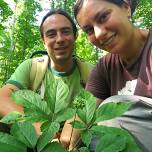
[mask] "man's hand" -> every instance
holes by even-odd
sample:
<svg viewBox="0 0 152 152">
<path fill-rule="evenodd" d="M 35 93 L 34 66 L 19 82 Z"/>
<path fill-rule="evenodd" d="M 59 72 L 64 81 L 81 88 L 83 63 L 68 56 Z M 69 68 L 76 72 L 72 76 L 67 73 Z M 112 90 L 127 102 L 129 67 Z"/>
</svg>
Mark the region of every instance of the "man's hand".
<svg viewBox="0 0 152 152">
<path fill-rule="evenodd" d="M 60 138 L 60 142 L 63 144 L 66 149 L 71 150 L 76 147 L 75 146 L 75 145 L 79 139 L 80 135 L 80 130 L 78 129 L 71 128 L 73 127 L 71 126 L 70 122 L 74 121 L 74 118 L 71 119 L 66 121 L 62 130 Z M 78 117 L 75 119 L 78 120 Z"/>
</svg>

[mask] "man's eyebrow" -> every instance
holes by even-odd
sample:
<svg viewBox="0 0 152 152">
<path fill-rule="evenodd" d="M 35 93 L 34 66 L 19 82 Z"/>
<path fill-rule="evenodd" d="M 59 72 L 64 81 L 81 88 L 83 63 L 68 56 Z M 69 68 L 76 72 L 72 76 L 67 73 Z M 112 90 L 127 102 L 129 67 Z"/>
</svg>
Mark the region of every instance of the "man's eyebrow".
<svg viewBox="0 0 152 152">
<path fill-rule="evenodd" d="M 72 30 L 72 28 L 70 27 L 62 27 L 61 30 L 63 29 L 67 29 Z"/>
<path fill-rule="evenodd" d="M 48 34 L 55 31 L 54 29 L 50 29 L 46 31 L 45 34 Z"/>
</svg>

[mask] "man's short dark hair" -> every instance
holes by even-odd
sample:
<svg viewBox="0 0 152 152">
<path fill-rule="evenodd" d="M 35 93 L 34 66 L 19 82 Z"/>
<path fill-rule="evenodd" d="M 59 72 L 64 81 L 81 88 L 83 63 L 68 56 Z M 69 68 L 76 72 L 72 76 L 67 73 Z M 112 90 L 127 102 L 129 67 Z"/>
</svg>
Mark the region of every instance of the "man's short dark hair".
<svg viewBox="0 0 152 152">
<path fill-rule="evenodd" d="M 44 35 L 43 32 L 43 24 L 46 19 L 50 16 L 56 14 L 60 14 L 66 17 L 70 22 L 71 23 L 74 35 L 75 39 L 77 36 L 77 29 L 76 25 L 71 17 L 68 13 L 61 9 L 56 9 L 58 10 L 51 10 L 44 16 L 40 25 L 40 31 L 41 37 L 43 40 Z"/>
</svg>

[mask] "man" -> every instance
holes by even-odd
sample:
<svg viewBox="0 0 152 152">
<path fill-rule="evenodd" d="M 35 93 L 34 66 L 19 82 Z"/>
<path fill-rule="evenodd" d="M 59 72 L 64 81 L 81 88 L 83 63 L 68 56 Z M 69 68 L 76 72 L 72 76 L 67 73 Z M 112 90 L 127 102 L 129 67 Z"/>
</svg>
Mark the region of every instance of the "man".
<svg viewBox="0 0 152 152">
<path fill-rule="evenodd" d="M 77 29 L 71 17 L 65 12 L 61 10 L 57 10 L 53 11 L 49 11 L 44 17 L 40 26 L 40 31 L 43 43 L 47 51 L 50 61 L 47 69 L 43 79 L 44 85 L 47 89 L 53 89 L 49 87 L 50 80 L 53 79 L 55 82 L 55 79 L 62 79 L 68 86 L 70 91 L 69 96 L 69 103 L 72 102 L 76 94 L 78 93 L 81 86 L 80 83 L 80 72 L 77 66 L 75 59 L 72 58 L 73 50 L 74 52 L 75 41 L 77 37 Z M 9 112 L 16 111 L 22 112 L 23 108 L 22 107 L 17 105 L 12 101 L 10 97 L 12 92 L 12 90 L 21 89 L 31 89 L 30 86 L 31 85 L 29 81 L 32 63 L 32 59 L 29 59 L 25 61 L 20 65 L 19 66 L 11 77 L 7 82 L 5 86 L 1 89 L 0 90 L 0 115 L 3 116 L 9 113 Z M 37 133 L 40 133 L 40 123 L 39 123 L 34 124 L 34 125 L 37 131 Z M 61 143 L 63 140 L 63 142 L 66 147 L 69 143 L 69 139 L 65 142 L 63 138 L 61 138 Z M 44 94 L 44 99 L 47 98 L 49 90 L 47 90 Z M 53 93 L 56 93 L 55 89 Z"/>
</svg>

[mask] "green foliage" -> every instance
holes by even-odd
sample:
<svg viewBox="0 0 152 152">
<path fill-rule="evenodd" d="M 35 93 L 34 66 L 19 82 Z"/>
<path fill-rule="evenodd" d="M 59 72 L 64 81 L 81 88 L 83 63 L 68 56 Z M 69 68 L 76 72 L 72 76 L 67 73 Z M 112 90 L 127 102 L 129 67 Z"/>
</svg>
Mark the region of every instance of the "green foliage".
<svg viewBox="0 0 152 152">
<path fill-rule="evenodd" d="M 40 152 L 45 152 L 53 150 L 57 151 L 66 152 L 67 150 L 59 143 L 51 142 L 55 134 L 59 131 L 60 127 L 60 123 L 71 118 L 76 114 L 78 115 L 81 121 L 74 121 L 70 124 L 75 128 L 81 129 L 81 139 L 86 147 L 81 147 L 77 148 L 77 142 L 75 146 L 76 149 L 71 151 L 76 152 L 78 151 L 83 152 L 88 152 L 92 137 L 96 137 L 98 140 L 96 147 L 96 152 L 130 152 L 133 146 L 135 152 L 141 152 L 134 140 L 132 136 L 125 130 L 120 128 L 116 128 L 104 126 L 96 124 L 100 121 L 112 119 L 116 117 L 121 116 L 132 104 L 125 102 L 120 102 L 104 103 L 101 107 L 96 109 L 96 99 L 88 92 L 83 89 L 82 88 L 79 94 L 75 99 L 74 103 L 73 108 L 66 104 L 66 98 L 68 90 L 66 84 L 59 81 L 57 84 L 54 80 L 52 83 L 52 87 L 59 87 L 56 94 L 61 97 L 51 96 L 48 97 L 49 101 L 43 101 L 38 94 L 28 90 L 20 90 L 12 92 L 12 99 L 18 104 L 24 106 L 24 115 L 17 112 L 13 112 L 1 119 L 1 122 L 8 124 L 13 124 L 11 128 L 11 135 L 0 133 L 1 138 L 0 141 L 0 148 L 4 149 L 3 152 L 8 152 L 9 148 L 5 149 L 6 143 L 9 143 L 11 148 L 14 149 L 14 152 L 21 150 L 20 145 L 23 144 L 22 150 L 26 152 L 26 147 L 33 149 L 33 152 L 37 151 Z M 42 124 L 41 129 L 42 133 L 38 139 L 36 132 L 31 122 L 36 122 L 41 120 Z M 54 107 L 50 107 L 50 102 L 54 103 Z M 60 99 L 64 93 L 64 100 Z M 63 85 L 56 86 L 60 83 Z"/>
<path fill-rule="evenodd" d="M 0 27 L 6 27 L 1 29 L 0 30 L 0 42 L 1 40 L 0 47 L 0 76 L 0 85 L 6 81 L 10 76 L 18 65 L 20 63 L 28 56 L 29 56 L 29 53 L 38 49 L 42 48 L 42 44 L 40 42 L 40 38 L 38 30 L 38 27 L 36 23 L 36 13 L 41 10 L 41 8 L 39 4 L 33 0 L 28 0 L 18 1 L 14 3 L 15 7 L 15 10 L 11 11 L 8 4 L 3 2 L 3 0 L 0 3 L 0 8 L 1 8 L 0 12 L 3 18 L 2 19 L 6 22 L 1 22 Z M 41 44 L 38 47 L 37 44 Z"/>
<path fill-rule="evenodd" d="M 9 7 L 7 3 L 3 0 L 1 0 L 0 3 L 0 21 L 1 23 L 7 20 L 8 17 L 13 13 L 11 9 Z M 0 29 L 1 29 L 1 28 L 0 27 Z"/>
<path fill-rule="evenodd" d="M 37 151 L 40 152 L 42 150 L 43 150 L 44 147 L 47 146 L 47 145 L 49 142 L 50 141 L 53 139 L 54 133 L 58 132 L 60 127 L 59 123 L 55 122 L 52 122 L 51 125 L 50 125 L 48 130 L 44 131 L 42 135 L 40 137 L 37 144 Z"/>
<path fill-rule="evenodd" d="M 151 28 L 152 24 L 152 1 L 150 0 L 145 0 L 147 1 L 143 0 L 140 0 L 138 8 L 135 13 L 134 18 L 133 18 L 136 25 L 143 28 Z"/>
<path fill-rule="evenodd" d="M 26 146 L 22 143 L 19 141 L 14 137 L 10 135 L 0 132 L 0 147 L 1 151 L 6 152 L 11 152 L 9 151 L 14 152 L 26 152 Z"/>
<path fill-rule="evenodd" d="M 123 102 L 118 102 L 118 103 L 114 101 L 110 103 L 106 103 L 104 104 L 99 108 L 95 109 L 96 105 L 94 103 L 96 102 L 94 97 L 90 94 L 84 90 L 81 90 L 80 94 L 79 95 L 75 100 L 80 102 L 82 101 L 85 103 L 83 108 L 76 110 L 78 111 L 78 115 L 81 120 L 80 122 L 76 121 L 76 122 L 71 123 L 74 128 L 78 128 L 82 130 L 81 134 L 81 138 L 84 144 L 88 147 L 91 141 L 92 137 L 96 137 L 98 138 L 98 142 L 96 146 L 96 152 L 127 152 L 131 151 L 131 147 L 134 147 L 134 151 L 137 152 L 141 152 L 141 151 L 138 147 L 133 138 L 127 131 L 119 128 L 115 128 L 104 126 L 99 126 L 98 127 L 97 122 L 107 120 L 113 119 L 114 118 L 120 116 L 130 108 L 132 104 L 131 103 Z M 91 104 L 91 106 L 88 105 Z"/>
<path fill-rule="evenodd" d="M 126 146 L 126 139 L 125 137 L 121 135 L 119 135 L 111 134 L 113 135 L 107 134 L 103 136 L 104 137 L 100 139 L 97 145 L 96 152 L 102 152 L 100 151 L 109 152 L 118 152 L 124 150 Z"/>
<path fill-rule="evenodd" d="M 126 140 L 125 147 L 122 151 L 123 152 L 131 152 L 133 148 L 134 150 L 134 152 L 141 152 L 141 151 L 137 145 L 134 141 L 134 138 L 128 133 L 129 132 L 125 130 L 120 128 L 108 127 L 100 125 L 101 126 L 93 126 L 91 129 L 91 130 L 94 134 L 98 136 L 98 138 L 101 136 L 107 135 L 106 137 L 108 138 L 104 138 L 106 141 L 105 142 L 113 143 L 114 141 L 112 139 L 113 138 L 109 138 L 111 135 L 116 136 L 121 136 L 120 138 L 126 137 L 123 139 Z M 118 140 L 120 139 L 118 138 L 116 139 Z M 99 139 L 99 143 L 101 143 L 100 141 Z M 115 139 L 115 141 L 116 143 L 117 141 Z M 104 140 L 101 141 L 104 142 Z M 108 136 L 109 134 L 109 137 L 107 137 Z M 102 148 L 104 148 L 103 146 Z"/>
<path fill-rule="evenodd" d="M 114 102 L 107 104 L 102 105 L 98 110 L 97 108 L 96 115 L 96 119 L 95 121 L 96 123 L 102 121 L 112 119 L 116 117 L 117 117 L 121 116 L 124 112 L 128 110 L 132 103 L 128 102 L 128 103 L 124 101 L 123 103 L 121 102 Z"/>
<path fill-rule="evenodd" d="M 36 132 L 34 128 L 31 123 L 27 122 L 23 122 L 21 123 L 22 122 L 13 124 L 12 128 L 11 129 L 11 135 L 22 142 L 23 143 L 28 147 L 34 149 L 34 148 L 36 145 L 37 141 L 37 137 Z"/>
<path fill-rule="evenodd" d="M 0 120 L 0 122 L 2 122 L 6 124 L 11 124 L 15 122 L 16 121 L 22 120 L 22 116 L 24 115 L 18 112 L 14 111 L 15 112 L 12 112 L 7 115 Z"/>
<path fill-rule="evenodd" d="M 60 123 L 66 120 L 66 119 L 70 119 L 74 114 L 75 110 L 69 107 L 68 109 L 68 106 L 66 98 L 67 98 L 69 91 L 67 86 L 59 79 L 57 82 L 53 81 L 52 82 L 52 87 L 56 87 L 57 89 L 56 96 L 49 96 L 48 99 L 49 101 L 43 101 L 39 95 L 32 91 L 28 90 L 22 90 L 14 91 L 12 94 L 12 99 L 18 104 L 23 106 L 24 108 L 24 114 L 20 114 L 17 112 L 13 112 L 9 114 L 2 119 L 1 118 L 1 122 L 9 124 L 13 124 L 11 128 L 11 135 L 17 139 L 21 142 L 24 143 L 24 146 L 31 148 L 34 152 L 37 148 L 37 152 L 48 151 L 48 147 L 50 147 L 50 149 L 54 148 L 51 144 L 47 145 L 53 138 L 55 134 L 59 131 L 60 127 Z M 39 138 L 37 138 L 36 132 L 34 128 L 31 123 L 32 122 L 38 122 L 36 121 L 40 121 L 42 122 L 42 126 L 41 128 L 42 132 L 43 132 Z M 57 149 L 61 151 L 67 151 L 61 146 L 60 145 Z M 50 108 L 50 101 L 54 106 Z"/>
<path fill-rule="evenodd" d="M 102 53 L 98 52 L 98 51 L 95 47 L 88 42 L 86 35 L 83 31 L 82 33 L 82 30 L 79 29 L 79 31 L 78 35 L 79 35 L 76 41 L 76 54 L 80 57 L 87 61 L 88 61 L 92 63 L 96 63 L 100 56 L 102 55 L 99 55 L 103 53 L 101 52 Z"/>
</svg>

